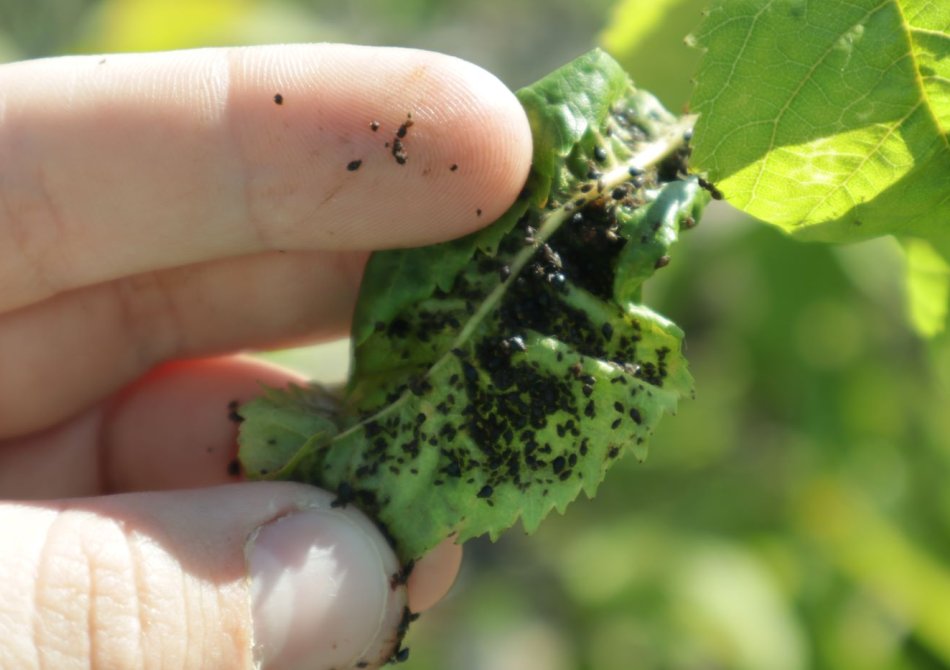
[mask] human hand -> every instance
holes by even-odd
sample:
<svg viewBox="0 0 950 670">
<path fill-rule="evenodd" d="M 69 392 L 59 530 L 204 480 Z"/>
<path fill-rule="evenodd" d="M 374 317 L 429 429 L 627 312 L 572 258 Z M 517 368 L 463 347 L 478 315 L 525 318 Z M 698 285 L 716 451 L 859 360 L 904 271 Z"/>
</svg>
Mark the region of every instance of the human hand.
<svg viewBox="0 0 950 670">
<path fill-rule="evenodd" d="M 406 601 L 414 612 L 430 606 L 448 590 L 458 568 L 460 549 L 445 543 L 416 566 L 407 589 L 389 587 L 398 562 L 374 526 L 351 507 L 330 509 L 328 493 L 292 482 L 241 483 L 233 465 L 236 426 L 226 418 L 228 402 L 248 400 L 263 382 L 275 386 L 294 380 L 293 374 L 232 355 L 235 351 L 319 340 L 346 333 L 364 261 L 371 249 L 425 244 L 461 235 L 495 219 L 515 199 L 530 166 L 530 134 L 520 105 L 496 79 L 472 65 L 440 55 L 407 50 L 315 45 L 54 59 L 0 65 L 0 529 L 0 667 L 251 667 L 256 657 L 268 667 L 375 667 L 388 652 Z M 410 112 L 402 165 L 391 142 Z"/>
</svg>

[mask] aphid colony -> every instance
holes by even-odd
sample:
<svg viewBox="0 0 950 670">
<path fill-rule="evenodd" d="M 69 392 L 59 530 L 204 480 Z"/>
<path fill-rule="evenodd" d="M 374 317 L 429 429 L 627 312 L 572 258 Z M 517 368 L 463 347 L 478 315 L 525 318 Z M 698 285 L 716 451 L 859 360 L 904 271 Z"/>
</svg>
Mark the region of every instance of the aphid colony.
<svg viewBox="0 0 950 670">
<path fill-rule="evenodd" d="M 627 446 L 644 443 L 658 412 L 643 402 L 665 383 L 668 356 L 678 343 L 672 340 L 645 348 L 641 343 L 640 322 L 615 302 L 616 271 L 626 245 L 652 245 L 660 222 L 632 217 L 665 182 L 684 177 L 688 148 L 675 151 L 666 161 L 647 170 L 630 167 L 623 182 L 609 187 L 601 180 L 617 161 L 614 153 L 595 143 L 585 160 L 585 179 L 571 179 L 568 189 L 554 195 L 541 207 L 532 204 L 530 188 L 523 192 L 524 212 L 493 250 L 475 250 L 473 261 L 461 269 L 450 290 L 437 289 L 430 298 L 387 322 L 378 322 L 373 337 L 385 339 L 411 371 L 417 360 L 424 363 L 404 384 L 391 387 L 377 406 L 367 407 L 355 424 L 369 446 L 342 476 L 340 501 L 354 500 L 373 515 L 391 503 L 372 492 L 374 480 L 391 475 L 430 481 L 433 486 L 458 488 L 492 508 L 497 498 L 522 494 L 534 488 L 545 498 L 553 486 L 573 480 L 579 489 L 586 473 L 603 468 Z M 619 110 L 607 133 L 633 143 L 647 138 L 628 114 Z M 459 331 L 501 283 L 503 292 L 495 307 L 482 316 L 465 342 L 454 342 Z M 544 241 L 537 232 L 559 208 L 566 221 Z M 670 262 L 664 247 L 650 263 L 658 269 Z M 524 249 L 531 249 L 530 258 L 513 272 Z"/>
<path fill-rule="evenodd" d="M 682 354 L 682 331 L 643 304 L 640 287 L 653 272 L 670 264 L 669 251 L 679 231 L 694 227 L 705 201 L 720 194 L 713 185 L 688 174 L 690 121 L 673 117 L 648 93 L 635 89 L 619 65 L 596 49 L 517 94 L 531 121 L 536 153 L 531 176 L 515 204 L 493 224 L 464 238 L 429 247 L 375 253 L 367 265 L 354 320 L 354 365 L 347 387 L 336 396 L 318 388 L 275 392 L 242 408 L 241 459 L 248 476 L 300 479 L 336 491 L 335 505 L 357 504 L 375 520 L 406 568 L 392 576 L 393 589 L 406 581 L 412 562 L 450 536 L 461 542 L 487 532 L 494 537 L 520 519 L 530 533 L 552 509 L 562 510 L 583 491 L 592 496 L 608 468 L 626 449 L 643 458 L 646 442 L 662 414 L 674 411 L 679 398 L 690 393 L 693 385 Z M 368 117 L 368 134 L 382 132 L 387 161 L 406 166 L 417 120 L 408 115 L 392 132 Z M 361 178 L 374 159 L 355 156 L 345 167 Z M 390 660 L 403 661 L 409 652 L 396 640 Z M 448 161 L 445 170 L 463 176 L 465 167 Z M 398 631 L 400 640 L 413 616 L 407 610 Z"/>
</svg>

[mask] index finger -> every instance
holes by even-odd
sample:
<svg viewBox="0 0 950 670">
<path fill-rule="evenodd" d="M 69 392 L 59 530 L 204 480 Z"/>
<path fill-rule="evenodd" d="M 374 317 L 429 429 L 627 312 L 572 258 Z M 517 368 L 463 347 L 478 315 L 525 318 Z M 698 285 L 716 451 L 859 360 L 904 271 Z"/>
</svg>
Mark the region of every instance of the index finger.
<svg viewBox="0 0 950 670">
<path fill-rule="evenodd" d="M 0 65 L 0 287 L 0 311 L 35 302 L 64 291 L 128 275 L 272 249 L 362 249 L 418 245 L 458 236 L 492 220 L 506 208 L 520 189 L 530 164 L 530 132 L 518 101 L 496 78 L 475 66 L 448 56 L 412 50 L 323 44 L 48 59 Z"/>
</svg>

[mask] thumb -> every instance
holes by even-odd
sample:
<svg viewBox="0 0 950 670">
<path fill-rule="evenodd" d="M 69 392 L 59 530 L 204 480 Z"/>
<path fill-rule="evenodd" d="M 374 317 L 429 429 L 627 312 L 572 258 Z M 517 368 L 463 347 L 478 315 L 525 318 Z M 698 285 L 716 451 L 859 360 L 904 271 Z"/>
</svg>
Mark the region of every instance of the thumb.
<svg viewBox="0 0 950 670">
<path fill-rule="evenodd" d="M 86 666 L 108 668 L 134 667 L 321 668 L 377 667 L 393 654 L 407 602 L 405 587 L 390 583 L 399 566 L 396 557 L 374 525 L 355 508 L 331 508 L 332 495 L 305 485 L 276 482 L 261 482 L 175 492 L 142 493 L 48 503 L 0 503 L 0 526 L 6 531 L 0 543 L 0 666 L 21 668 Z"/>
</svg>

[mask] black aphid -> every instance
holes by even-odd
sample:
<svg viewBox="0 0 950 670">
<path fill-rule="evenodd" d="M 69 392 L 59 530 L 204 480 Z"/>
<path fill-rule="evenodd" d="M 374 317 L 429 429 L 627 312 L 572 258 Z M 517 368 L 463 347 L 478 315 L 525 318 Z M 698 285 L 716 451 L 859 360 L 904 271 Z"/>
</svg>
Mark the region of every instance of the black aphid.
<svg viewBox="0 0 950 670">
<path fill-rule="evenodd" d="M 227 404 L 228 410 L 228 419 L 235 423 L 240 423 L 244 421 L 244 419 L 238 412 L 239 402 L 236 400 L 232 400 Z"/>
<path fill-rule="evenodd" d="M 716 200 L 722 200 L 724 196 L 720 190 L 712 183 L 701 177 L 699 177 L 698 182 L 701 187 L 710 193 L 711 197 Z"/>
<path fill-rule="evenodd" d="M 354 491 L 351 485 L 346 482 L 341 482 L 337 488 L 337 496 L 331 503 L 331 508 L 345 507 L 354 500 Z"/>
<path fill-rule="evenodd" d="M 414 123 L 409 117 L 406 121 L 401 124 L 397 130 L 396 135 L 399 138 L 405 138 L 408 130 Z"/>
<path fill-rule="evenodd" d="M 282 105 L 284 100 L 284 99 L 281 93 L 276 93 L 273 98 L 274 102 L 278 105 Z"/>
<path fill-rule="evenodd" d="M 358 160 L 353 160 L 348 163 L 346 167 L 348 171 L 355 171 L 359 169 L 362 163 L 362 159 L 356 159 Z"/>
<path fill-rule="evenodd" d="M 659 269 L 665 267 L 670 263 L 670 256 L 666 255 L 663 255 L 656 260 L 654 268 Z"/>
<path fill-rule="evenodd" d="M 485 485 L 480 489 L 476 495 L 479 498 L 487 498 L 491 496 L 493 492 L 493 488 L 489 485 Z"/>
<path fill-rule="evenodd" d="M 374 132 L 378 131 L 380 124 L 378 121 L 374 120 L 370 122 L 370 129 Z"/>
</svg>

